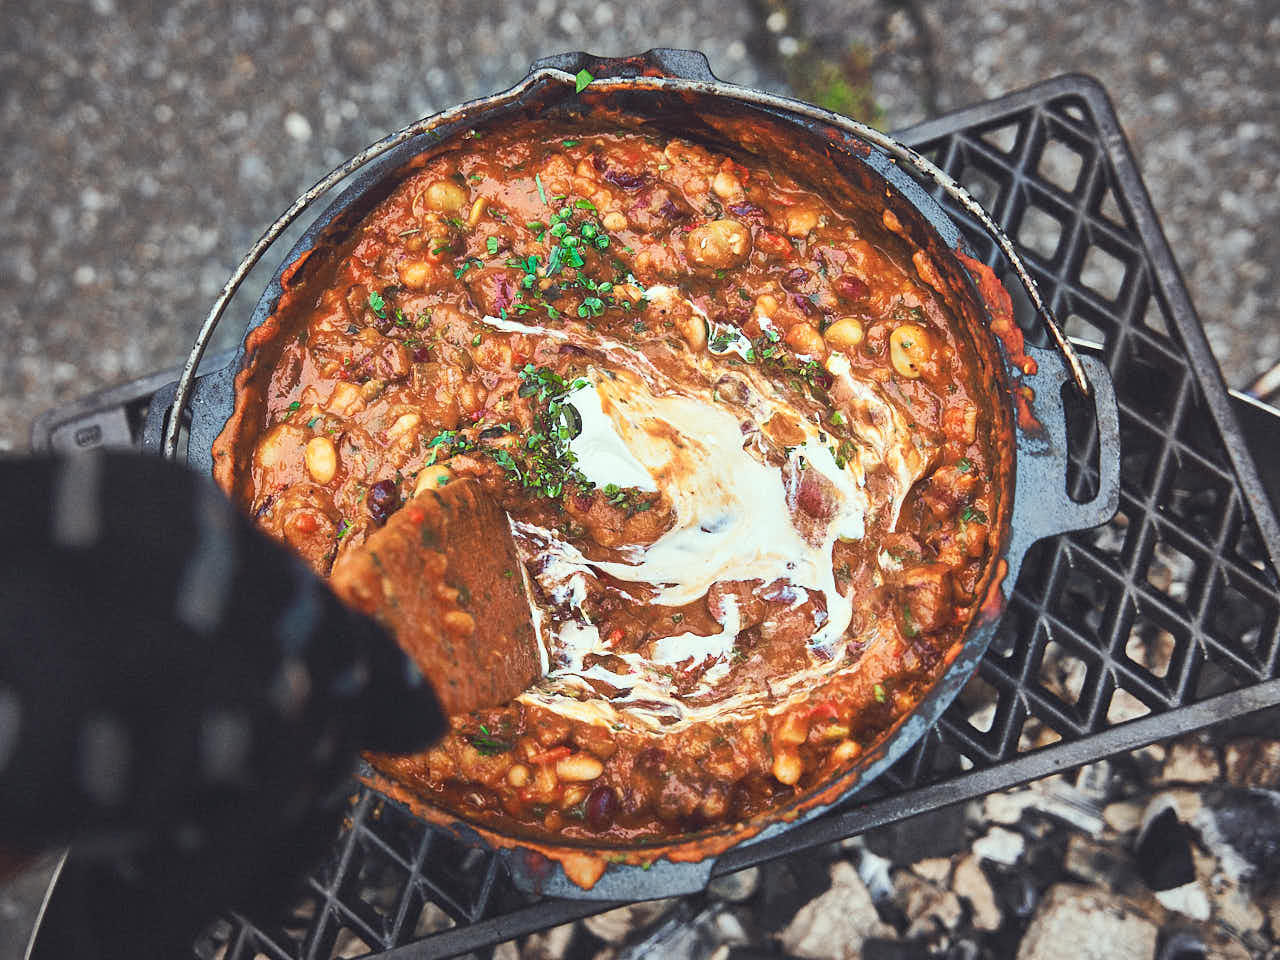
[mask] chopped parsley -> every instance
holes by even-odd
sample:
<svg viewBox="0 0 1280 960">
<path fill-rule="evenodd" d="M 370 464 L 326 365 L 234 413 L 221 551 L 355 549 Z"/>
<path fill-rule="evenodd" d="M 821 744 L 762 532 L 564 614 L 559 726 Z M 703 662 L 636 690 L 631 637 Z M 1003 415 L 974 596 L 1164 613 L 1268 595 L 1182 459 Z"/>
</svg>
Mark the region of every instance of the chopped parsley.
<svg viewBox="0 0 1280 960">
<path fill-rule="evenodd" d="M 564 148 L 570 148 L 578 145 L 580 141 L 576 140 L 566 140 L 561 143 Z"/>
<path fill-rule="evenodd" d="M 499 239 L 495 236 L 489 236 L 486 240 L 486 245 L 488 252 L 492 255 L 497 253 L 499 248 Z"/>
<path fill-rule="evenodd" d="M 483 262 L 476 258 L 467 258 L 458 268 L 454 270 L 454 275 L 455 279 L 460 279 L 473 267 L 483 267 Z"/>
<path fill-rule="evenodd" d="M 482 341 L 482 335 L 478 333 L 473 336 L 471 342 L 472 346 L 479 346 Z"/>
<path fill-rule="evenodd" d="M 547 197 L 539 174 L 535 174 L 535 182 L 541 201 L 545 204 L 547 204 Z"/>
<path fill-rule="evenodd" d="M 586 297 L 578 308 L 577 312 L 579 317 L 593 317 L 600 316 L 604 310 L 604 305 L 603 300 L 598 297 Z"/>
<path fill-rule="evenodd" d="M 960 518 L 962 523 L 976 522 L 986 524 L 989 522 L 986 514 L 982 511 L 977 509 L 972 506 L 967 506 Z"/>
<path fill-rule="evenodd" d="M 492 756 L 510 751 L 514 746 L 511 742 L 500 739 L 491 734 L 487 727 L 481 723 L 478 733 L 466 735 L 468 742 L 483 756 Z"/>
<path fill-rule="evenodd" d="M 593 75 L 585 69 L 581 69 L 576 75 L 575 80 L 575 92 L 580 93 L 595 79 Z"/>
<path fill-rule="evenodd" d="M 368 297 L 369 306 L 380 319 L 387 319 L 386 308 L 386 304 L 382 295 L 375 291 L 371 291 Z"/>
<path fill-rule="evenodd" d="M 301 405 L 299 401 L 295 401 L 288 405 L 287 411 L 292 412 L 297 411 Z"/>
<path fill-rule="evenodd" d="M 543 407 L 535 414 L 533 428 L 525 437 L 519 460 L 509 450 L 497 449 L 486 451 L 506 472 L 510 479 L 536 495 L 548 499 L 559 499 L 569 482 L 589 491 L 594 486 L 576 466 L 576 457 L 568 445 L 582 430 L 581 416 L 573 406 L 565 401 L 570 393 L 587 385 L 587 381 L 578 378 L 569 383 L 552 370 L 528 363 L 518 372 L 522 383 L 519 396 L 532 398 Z"/>
<path fill-rule="evenodd" d="M 966 457 L 962 457 L 956 464 L 958 470 L 962 473 L 968 473 L 972 471 L 973 467 L 972 461 Z"/>
<path fill-rule="evenodd" d="M 883 685 L 876 683 L 873 688 L 873 693 L 875 698 L 878 703 L 885 703 L 887 700 L 886 692 Z"/>
<path fill-rule="evenodd" d="M 903 622 L 904 632 L 907 637 L 916 637 L 920 632 L 914 621 L 911 610 L 909 605 L 904 603 L 902 607 Z"/>
</svg>

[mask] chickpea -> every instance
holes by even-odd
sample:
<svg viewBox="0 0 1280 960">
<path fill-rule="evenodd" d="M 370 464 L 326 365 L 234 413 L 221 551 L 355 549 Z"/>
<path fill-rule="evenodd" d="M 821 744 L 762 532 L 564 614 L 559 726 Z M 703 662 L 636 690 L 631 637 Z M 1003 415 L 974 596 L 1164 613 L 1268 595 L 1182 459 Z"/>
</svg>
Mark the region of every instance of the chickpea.
<svg viewBox="0 0 1280 960">
<path fill-rule="evenodd" d="M 467 222 L 468 227 L 474 228 L 480 222 L 488 208 L 488 200 L 482 196 L 476 200 L 472 205 Z"/>
<path fill-rule="evenodd" d="M 529 781 L 530 775 L 530 771 L 528 767 L 520 763 L 515 763 L 509 770 L 507 774 L 508 783 L 512 786 L 518 788 L 524 787 Z"/>
<path fill-rule="evenodd" d="M 603 772 L 603 764 L 596 758 L 589 754 L 580 752 L 571 755 L 557 762 L 555 768 L 556 775 L 561 781 L 572 782 L 588 782 L 597 779 Z"/>
<path fill-rule="evenodd" d="M 805 355 L 820 360 L 825 359 L 828 352 L 826 342 L 816 328 L 806 323 L 799 323 L 789 329 L 784 338 L 788 345 L 799 354 Z"/>
<path fill-rule="evenodd" d="M 932 338 L 924 328 L 916 324 L 906 323 L 895 328 L 890 335 L 890 357 L 893 368 L 899 375 L 909 379 L 918 379 L 923 371 L 923 366 L 932 359 L 933 349 Z"/>
<path fill-rule="evenodd" d="M 402 283 L 411 289 L 420 290 L 426 286 L 432 273 L 432 265 L 424 260 L 408 260 L 400 263 L 397 267 L 397 273 Z"/>
<path fill-rule="evenodd" d="M 728 171 L 721 170 L 716 175 L 712 183 L 712 190 L 716 195 L 725 200 L 734 199 L 742 195 L 743 191 L 742 185 L 738 178 Z"/>
<path fill-rule="evenodd" d="M 859 320 L 853 317 L 844 317 L 834 323 L 829 327 L 824 335 L 827 344 L 837 350 L 849 351 L 860 345 L 865 336 L 863 325 Z"/>
<path fill-rule="evenodd" d="M 336 384 L 324 408 L 329 412 L 341 417 L 345 417 L 363 407 L 364 403 L 360 389 L 354 384 L 344 381 Z"/>
<path fill-rule="evenodd" d="M 792 711 L 785 716 L 774 735 L 775 742 L 787 746 L 797 746 L 807 739 L 809 731 L 809 719 L 798 711 Z"/>
<path fill-rule="evenodd" d="M 443 625 L 447 632 L 459 637 L 473 635 L 477 623 L 472 615 L 463 610 L 452 610 L 443 615 L 442 621 Z"/>
<path fill-rule="evenodd" d="M 297 447 L 306 441 L 308 431 L 286 423 L 282 423 L 271 429 L 264 437 L 257 448 L 256 457 L 260 466 L 269 469 L 283 463 L 288 459 L 291 452 L 296 451 Z"/>
<path fill-rule="evenodd" d="M 459 213 L 467 202 L 467 191 L 454 182 L 443 180 L 432 183 L 426 190 L 426 203 L 432 209 L 446 213 Z"/>
<path fill-rule="evenodd" d="M 435 490 L 451 481 L 455 476 L 454 471 L 445 464 L 434 464 L 423 469 L 418 475 L 414 489 L 415 497 L 428 490 Z"/>
<path fill-rule="evenodd" d="M 724 815 L 727 809 L 727 797 L 721 792 L 710 792 L 701 804 L 701 812 L 708 820 L 718 820 Z"/>
<path fill-rule="evenodd" d="M 407 413 L 400 416 L 386 431 L 387 440 L 394 440 L 406 435 L 416 429 L 420 422 L 420 416 L 415 413 Z"/>
<path fill-rule="evenodd" d="M 337 466 L 337 451 L 330 439 L 323 436 L 313 437 L 307 444 L 304 453 L 304 460 L 308 471 L 314 481 L 320 484 L 327 484 L 335 477 Z"/>
<path fill-rule="evenodd" d="M 695 313 L 676 318 L 676 330 L 692 351 L 699 352 L 705 348 L 707 343 L 706 324 L 703 317 Z"/>
<path fill-rule="evenodd" d="M 778 310 L 779 306 L 778 300 L 772 294 L 762 294 L 756 298 L 755 305 L 756 311 L 766 316 L 770 317 Z"/>
<path fill-rule="evenodd" d="M 612 211 L 605 214 L 601 221 L 606 231 L 615 232 L 626 229 L 628 222 L 624 214 L 617 211 Z"/>
<path fill-rule="evenodd" d="M 861 752 L 861 745 L 852 740 L 846 739 L 837 744 L 830 754 L 830 762 L 834 765 L 842 765 L 856 758 Z"/>
<path fill-rule="evenodd" d="M 792 751 L 779 751 L 775 753 L 771 773 L 780 783 L 790 786 L 798 782 L 803 772 L 803 764 L 798 754 Z"/>
<path fill-rule="evenodd" d="M 566 788 L 560 800 L 560 809 L 567 810 L 584 801 L 590 792 L 590 788 L 582 784 L 576 784 Z"/>
<path fill-rule="evenodd" d="M 786 215 L 786 231 L 789 236 L 796 238 L 802 238 L 808 235 L 819 223 L 819 215 L 814 209 L 798 205 L 790 208 Z"/>
<path fill-rule="evenodd" d="M 559 785 L 554 771 L 548 765 L 539 765 L 534 774 L 534 778 L 531 790 L 534 796 L 544 802 L 551 799 L 554 795 Z"/>
<path fill-rule="evenodd" d="M 750 252 L 751 240 L 750 233 L 743 223 L 728 218 L 712 221 L 691 231 L 686 238 L 686 253 L 690 262 L 697 266 L 714 269 L 738 266 L 745 261 Z"/>
</svg>

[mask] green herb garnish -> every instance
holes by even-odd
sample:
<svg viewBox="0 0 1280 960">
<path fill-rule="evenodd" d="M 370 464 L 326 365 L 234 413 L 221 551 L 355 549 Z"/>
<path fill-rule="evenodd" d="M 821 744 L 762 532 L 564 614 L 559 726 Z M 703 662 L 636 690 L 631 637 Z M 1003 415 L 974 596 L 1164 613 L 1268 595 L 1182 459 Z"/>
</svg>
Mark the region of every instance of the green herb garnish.
<svg viewBox="0 0 1280 960">
<path fill-rule="evenodd" d="M 467 735 L 466 740 L 483 756 L 492 756 L 512 750 L 513 744 L 492 735 L 484 725 L 480 725 L 479 733 Z"/>
<path fill-rule="evenodd" d="M 576 74 L 575 81 L 575 92 L 580 93 L 595 79 L 591 73 L 583 69 Z"/>
<path fill-rule="evenodd" d="M 368 297 L 369 306 L 380 319 L 386 319 L 387 317 L 385 310 L 386 304 L 382 295 L 375 291 L 371 291 Z"/>
</svg>

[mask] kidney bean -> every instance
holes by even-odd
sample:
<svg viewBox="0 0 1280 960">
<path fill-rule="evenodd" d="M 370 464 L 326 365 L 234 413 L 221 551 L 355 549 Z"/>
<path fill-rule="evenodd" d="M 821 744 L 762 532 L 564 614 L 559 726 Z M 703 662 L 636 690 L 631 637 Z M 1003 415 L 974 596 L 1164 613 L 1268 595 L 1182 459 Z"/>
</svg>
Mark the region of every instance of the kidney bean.
<svg viewBox="0 0 1280 960">
<path fill-rule="evenodd" d="M 808 297 L 794 292 L 791 296 L 792 303 L 806 316 L 814 316 L 816 312 L 814 304 L 810 301 Z"/>
<path fill-rule="evenodd" d="M 868 285 L 860 279 L 850 274 L 846 273 L 834 279 L 832 284 L 834 291 L 841 297 L 849 301 L 856 301 L 865 298 L 870 292 Z"/>
<path fill-rule="evenodd" d="M 782 280 L 783 284 L 788 290 L 796 290 L 810 278 L 810 272 L 804 268 L 796 267 L 786 272 Z"/>
<path fill-rule="evenodd" d="M 381 523 L 385 522 L 390 513 L 394 511 L 399 505 L 399 497 L 395 481 L 388 479 L 384 479 L 371 486 L 366 496 L 366 503 L 371 518 L 376 522 Z"/>
<path fill-rule="evenodd" d="M 765 215 L 764 209 L 754 204 L 748 202 L 730 203 L 727 208 L 729 211 L 740 217 L 748 219 L 763 219 Z"/>
<path fill-rule="evenodd" d="M 619 804 L 617 794 L 612 787 L 602 785 L 594 788 L 588 795 L 585 802 L 585 816 L 588 823 L 594 830 L 604 830 L 612 825 L 618 812 Z"/>
<path fill-rule="evenodd" d="M 602 174 L 603 179 L 607 182 L 627 191 L 634 191 L 640 189 L 649 179 L 647 174 L 641 171 L 635 172 L 606 167 Z"/>
<path fill-rule="evenodd" d="M 418 347 L 412 351 L 412 359 L 417 362 L 427 362 L 430 358 L 430 348 L 426 347 Z"/>
</svg>

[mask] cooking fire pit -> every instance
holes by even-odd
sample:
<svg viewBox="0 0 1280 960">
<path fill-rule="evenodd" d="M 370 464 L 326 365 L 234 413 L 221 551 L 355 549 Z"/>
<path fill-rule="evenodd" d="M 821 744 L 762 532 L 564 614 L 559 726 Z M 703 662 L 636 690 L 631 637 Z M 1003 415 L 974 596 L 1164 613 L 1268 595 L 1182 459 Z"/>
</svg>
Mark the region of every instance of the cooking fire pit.
<svg viewBox="0 0 1280 960">
<path fill-rule="evenodd" d="M 1068 76 L 895 133 L 964 184 L 1017 243 L 1042 292 L 1082 352 L 1102 357 L 1112 372 L 1120 409 L 1122 472 L 1121 511 L 1106 527 L 1040 542 L 1026 556 L 1012 601 L 977 675 L 933 730 L 887 772 L 846 804 L 772 839 L 732 848 L 714 866 L 721 875 L 1280 703 L 1280 525 L 1251 458 L 1218 370 L 1104 90 L 1089 78 Z M 474 950 L 610 908 L 608 903 L 533 898 L 514 889 L 501 859 L 434 828 L 368 789 L 360 789 L 327 865 L 302 884 L 292 914 L 281 917 L 235 914 L 220 921 L 194 946 L 199 958 L 329 958 L 339 942 L 395 956 L 442 956 Z M 32 431 L 36 450 L 131 444 L 159 453 L 175 375 L 164 373 L 40 417 Z M 1098 491 L 1097 443 L 1090 405 L 1065 387 L 1072 457 L 1069 494 L 1086 501 Z M 934 191 L 980 257 L 1005 278 L 1030 343 L 1050 343 L 994 243 L 964 210 Z"/>
</svg>

